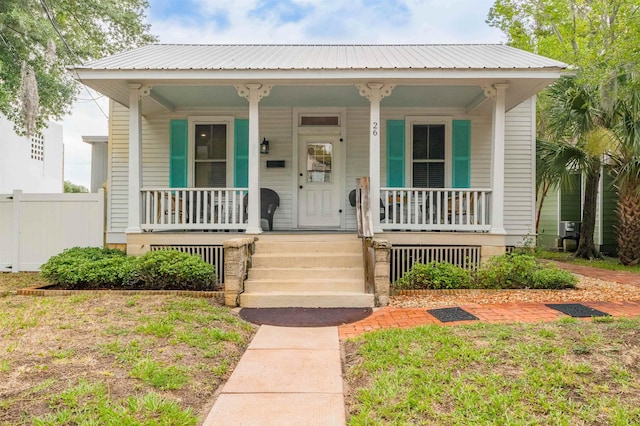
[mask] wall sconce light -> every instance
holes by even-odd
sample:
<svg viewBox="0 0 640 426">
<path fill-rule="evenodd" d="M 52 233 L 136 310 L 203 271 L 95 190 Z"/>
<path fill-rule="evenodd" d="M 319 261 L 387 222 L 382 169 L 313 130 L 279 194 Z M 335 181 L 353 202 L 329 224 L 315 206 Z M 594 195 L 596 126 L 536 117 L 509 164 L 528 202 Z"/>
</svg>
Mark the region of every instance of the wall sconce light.
<svg viewBox="0 0 640 426">
<path fill-rule="evenodd" d="M 263 154 L 268 154 L 269 152 L 269 141 L 264 138 L 260 145 L 260 153 Z"/>
</svg>

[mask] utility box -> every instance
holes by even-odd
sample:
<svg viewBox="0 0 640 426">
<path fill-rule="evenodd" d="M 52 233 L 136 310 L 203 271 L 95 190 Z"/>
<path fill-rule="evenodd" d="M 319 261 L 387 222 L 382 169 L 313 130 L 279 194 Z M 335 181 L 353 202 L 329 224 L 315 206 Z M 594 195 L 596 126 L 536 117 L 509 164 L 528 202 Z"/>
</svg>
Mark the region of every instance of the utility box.
<svg viewBox="0 0 640 426">
<path fill-rule="evenodd" d="M 568 239 L 572 239 L 577 240 L 579 239 L 581 222 L 577 221 L 560 221 L 559 226 L 559 236 L 561 240 Z"/>
</svg>

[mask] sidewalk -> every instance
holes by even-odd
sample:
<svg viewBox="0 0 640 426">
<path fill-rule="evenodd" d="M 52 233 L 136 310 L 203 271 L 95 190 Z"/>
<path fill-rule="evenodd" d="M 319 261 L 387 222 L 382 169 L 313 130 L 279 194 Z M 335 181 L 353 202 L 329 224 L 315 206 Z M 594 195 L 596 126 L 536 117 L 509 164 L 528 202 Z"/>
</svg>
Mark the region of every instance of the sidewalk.
<svg viewBox="0 0 640 426">
<path fill-rule="evenodd" d="M 313 328 L 289 328 L 262 325 L 218 397 L 202 426 L 243 425 L 312 425 L 341 426 L 346 424 L 341 364 L 337 327 Z"/>
</svg>

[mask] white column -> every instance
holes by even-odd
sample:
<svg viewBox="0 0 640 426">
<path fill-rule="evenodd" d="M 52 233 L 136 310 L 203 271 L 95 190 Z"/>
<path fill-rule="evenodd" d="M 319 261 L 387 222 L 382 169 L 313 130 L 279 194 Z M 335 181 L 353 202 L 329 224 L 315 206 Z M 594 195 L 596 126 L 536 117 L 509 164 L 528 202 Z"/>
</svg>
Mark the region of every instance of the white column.
<svg viewBox="0 0 640 426">
<path fill-rule="evenodd" d="M 129 183 L 128 190 L 128 226 L 125 233 L 137 233 L 141 232 L 140 224 L 141 218 L 141 194 L 142 178 L 141 169 L 142 165 L 141 148 L 141 84 L 129 84 L 129 145 L 128 178 Z"/>
<path fill-rule="evenodd" d="M 374 233 L 382 232 L 380 221 L 380 190 L 381 186 L 380 173 L 380 131 L 381 127 L 380 114 L 380 103 L 383 97 L 390 95 L 394 87 L 393 85 L 371 82 L 365 85 L 357 85 L 360 95 L 366 97 L 370 102 L 370 117 L 369 166 L 370 188 L 370 201 L 371 216 L 373 223 L 373 229 Z"/>
<path fill-rule="evenodd" d="M 494 84 L 491 93 L 494 98 L 493 121 L 492 129 L 493 139 L 492 151 L 491 174 L 491 185 L 492 189 L 491 202 L 491 233 L 500 234 L 506 234 L 504 227 L 504 191 L 505 185 L 504 181 L 505 119 L 505 94 L 508 84 Z"/>
<path fill-rule="evenodd" d="M 259 123 L 259 101 L 270 93 L 271 86 L 264 86 L 258 83 L 252 83 L 250 84 L 240 85 L 236 86 L 239 96 L 243 97 L 249 101 L 249 119 L 248 174 L 248 194 L 247 222 L 246 234 L 258 234 L 262 233 L 260 213 L 260 146 Z"/>
</svg>

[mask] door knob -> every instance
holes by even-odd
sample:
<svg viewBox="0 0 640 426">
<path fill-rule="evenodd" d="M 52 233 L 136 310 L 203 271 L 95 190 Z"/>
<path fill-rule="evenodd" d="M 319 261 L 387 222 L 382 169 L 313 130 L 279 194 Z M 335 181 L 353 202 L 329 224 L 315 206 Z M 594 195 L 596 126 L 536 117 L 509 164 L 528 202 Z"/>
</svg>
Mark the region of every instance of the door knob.
<svg viewBox="0 0 640 426">
<path fill-rule="evenodd" d="M 299 189 L 303 189 L 303 186 L 301 185 L 300 184 Z"/>
<path fill-rule="evenodd" d="M 303 177 L 303 173 L 300 173 L 299 176 L 302 177 Z"/>
</svg>

